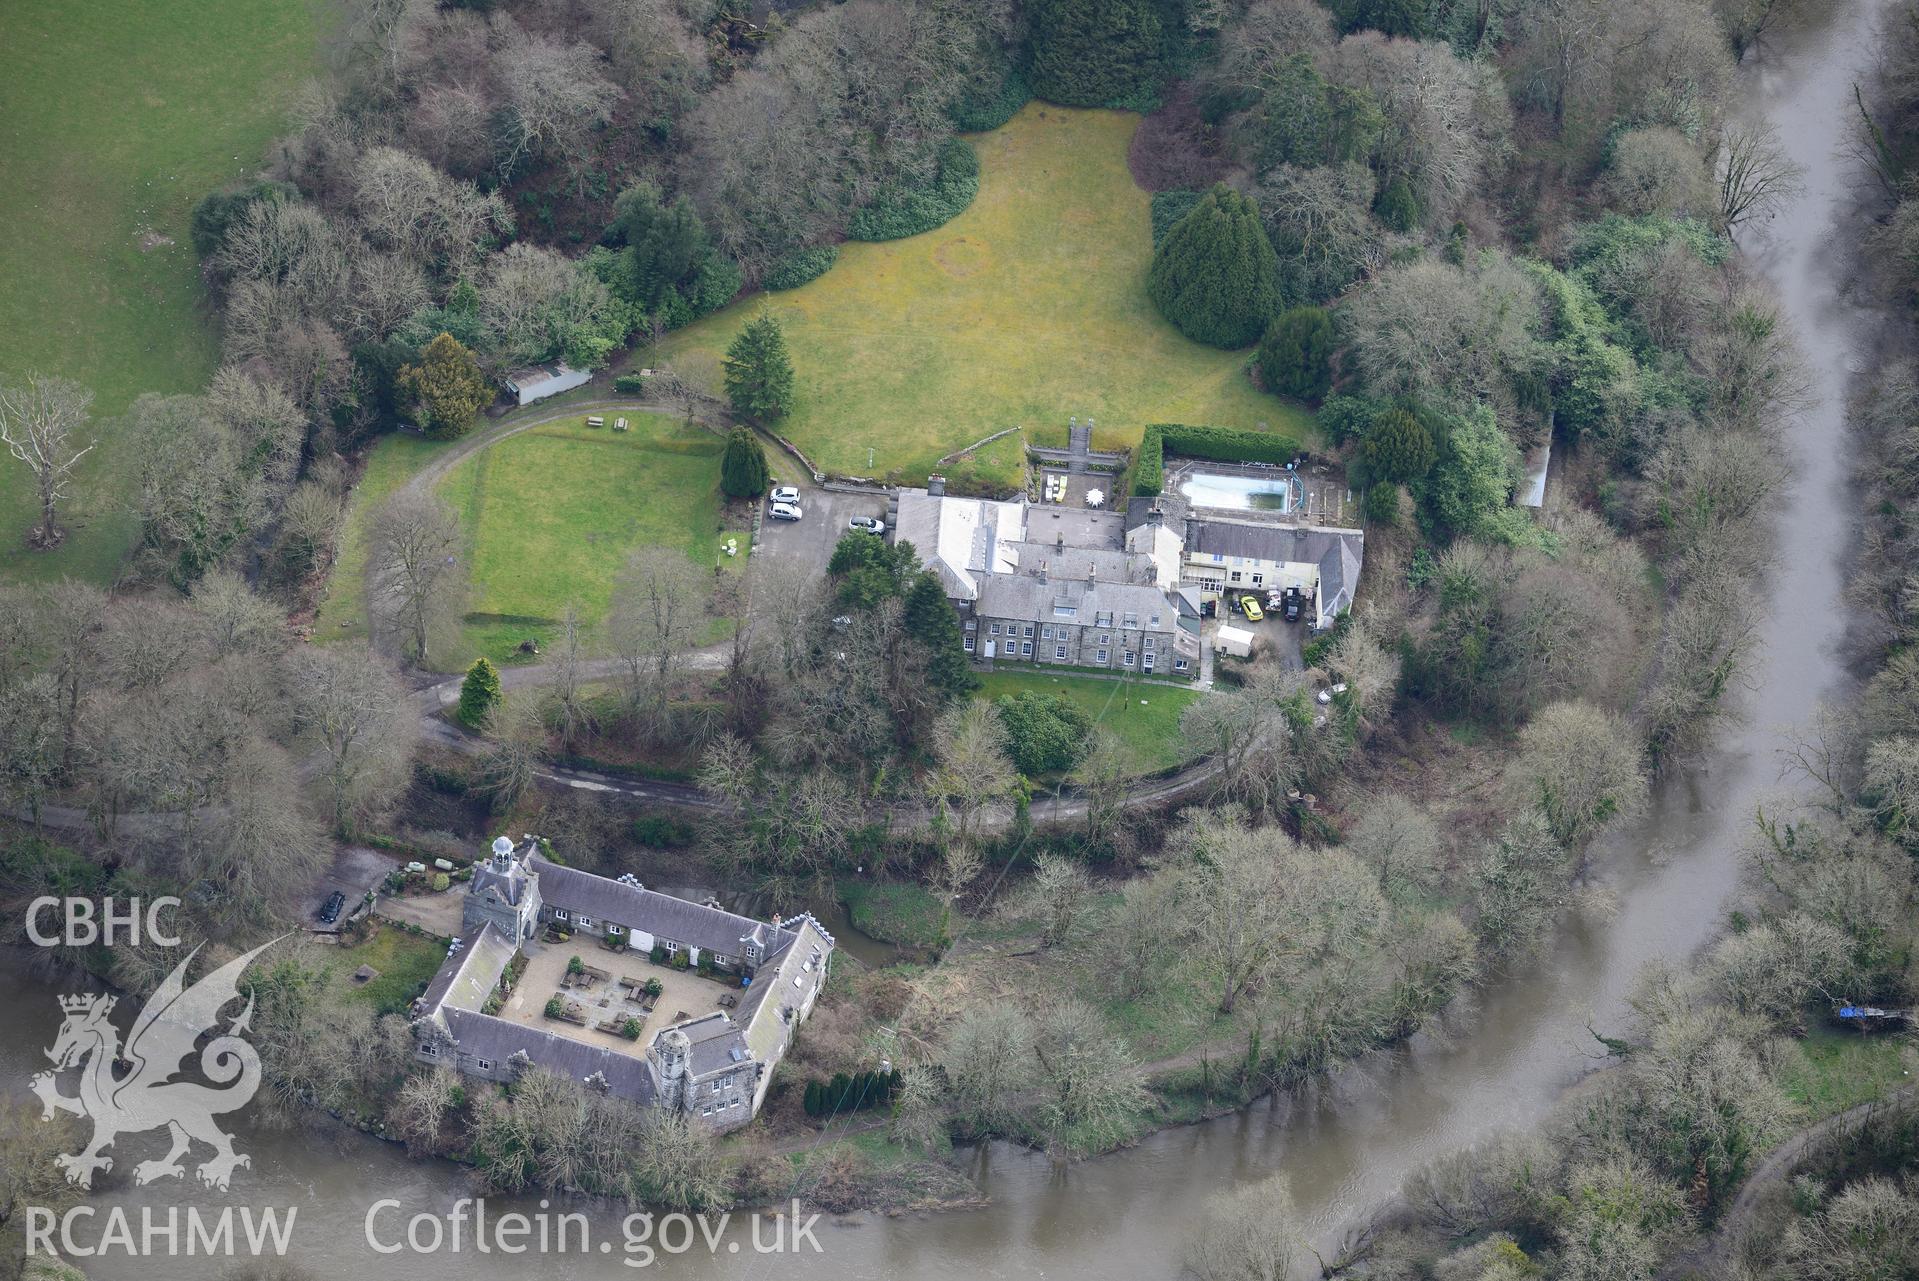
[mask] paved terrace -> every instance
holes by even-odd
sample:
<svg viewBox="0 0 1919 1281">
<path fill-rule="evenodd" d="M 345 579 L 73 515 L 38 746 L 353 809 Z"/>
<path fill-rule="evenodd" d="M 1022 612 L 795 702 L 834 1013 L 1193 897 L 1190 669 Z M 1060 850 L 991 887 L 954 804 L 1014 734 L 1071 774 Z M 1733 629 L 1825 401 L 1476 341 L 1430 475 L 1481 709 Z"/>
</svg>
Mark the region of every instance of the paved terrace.
<svg viewBox="0 0 1919 1281">
<path fill-rule="evenodd" d="M 612 952 L 593 940 L 581 938 L 568 943 L 529 944 L 526 948 L 528 963 L 518 985 L 499 1011 L 500 1016 L 521 1024 L 601 1048 L 641 1054 L 659 1031 L 669 1026 L 723 1009 L 722 998 L 737 997 L 742 990 L 735 983 L 703 978 L 696 973 L 653 964 L 644 951 Z M 587 1018 L 586 1026 L 544 1016 L 546 1001 L 555 996 L 578 1003 Z M 607 972 L 609 978 L 586 985 L 564 986 L 569 959 L 576 954 L 588 968 Z M 664 989 L 649 1013 L 638 989 L 649 979 L 657 979 Z M 630 1017 L 642 1020 L 641 1037 L 631 1041 L 619 1031 Z M 622 987 L 621 979 L 631 979 L 634 987 Z"/>
</svg>

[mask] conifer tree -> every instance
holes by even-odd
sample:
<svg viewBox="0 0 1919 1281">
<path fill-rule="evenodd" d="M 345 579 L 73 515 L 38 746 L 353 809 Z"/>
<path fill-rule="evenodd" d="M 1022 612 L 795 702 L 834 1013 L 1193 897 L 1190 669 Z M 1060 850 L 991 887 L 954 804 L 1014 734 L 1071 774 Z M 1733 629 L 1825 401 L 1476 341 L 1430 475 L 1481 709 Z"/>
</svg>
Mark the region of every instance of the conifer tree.
<svg viewBox="0 0 1919 1281">
<path fill-rule="evenodd" d="M 1378 415 L 1364 440 L 1362 452 L 1372 480 L 1399 483 L 1411 483 L 1424 477 L 1434 464 L 1436 451 L 1431 435 L 1413 414 L 1403 409 L 1392 409 Z"/>
<path fill-rule="evenodd" d="M 480 411 L 493 399 L 494 391 L 471 350 L 444 331 L 428 344 L 418 365 L 405 365 L 399 371 L 395 381 L 403 394 L 412 400 L 415 420 L 426 433 L 437 438 L 455 438 L 467 432 Z"/>
<path fill-rule="evenodd" d="M 1031 24 L 1031 84 L 1035 97 L 1073 107 L 1135 104 L 1152 93 L 1158 80 L 1161 25 L 1153 0 L 1036 0 L 1028 6 Z"/>
<path fill-rule="evenodd" d="M 484 725 L 491 711 L 501 700 L 502 688 L 499 673 L 487 657 L 481 656 L 471 664 L 463 680 L 456 714 L 461 723 L 477 730 Z"/>
<path fill-rule="evenodd" d="M 770 470 L 761 442 L 749 428 L 736 427 L 729 434 L 721 468 L 722 491 L 732 498 L 756 498 L 766 493 L 770 482 Z"/>
<path fill-rule="evenodd" d="M 1330 357 L 1334 341 L 1334 330 L 1330 315 L 1323 308 L 1307 306 L 1284 311 L 1268 328 L 1259 348 L 1258 363 L 1267 389 L 1277 394 L 1305 400 L 1318 400 L 1326 395 L 1331 385 Z"/>
<path fill-rule="evenodd" d="M 725 360 L 725 389 L 734 411 L 749 422 L 761 425 L 785 416 L 793 406 L 794 374 L 779 323 L 767 312 L 750 321 L 728 348 Z"/>
<path fill-rule="evenodd" d="M 972 672 L 963 648 L 958 617 L 937 576 L 930 571 L 923 570 L 914 577 L 904 599 L 904 622 L 906 631 L 927 648 L 927 679 L 949 699 L 976 688 L 979 682 Z"/>
<path fill-rule="evenodd" d="M 1163 315 L 1192 340 L 1224 348 L 1244 347 L 1258 339 L 1279 307 L 1278 262 L 1252 200 L 1222 185 L 1216 185 L 1169 231 L 1155 254 L 1149 276 L 1149 294 Z"/>
</svg>

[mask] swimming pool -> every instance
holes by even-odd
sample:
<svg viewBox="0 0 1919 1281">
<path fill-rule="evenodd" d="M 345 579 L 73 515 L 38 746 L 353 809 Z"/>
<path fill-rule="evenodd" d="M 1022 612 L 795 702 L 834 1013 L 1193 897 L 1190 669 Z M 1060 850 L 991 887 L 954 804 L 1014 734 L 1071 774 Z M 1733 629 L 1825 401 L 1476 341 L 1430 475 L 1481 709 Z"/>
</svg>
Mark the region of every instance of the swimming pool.
<svg viewBox="0 0 1919 1281">
<path fill-rule="evenodd" d="M 1179 493 L 1195 506 L 1285 512 L 1298 510 L 1301 504 L 1302 486 L 1295 475 L 1276 469 L 1271 475 L 1246 475 L 1193 472 L 1187 474 L 1179 483 Z"/>
</svg>

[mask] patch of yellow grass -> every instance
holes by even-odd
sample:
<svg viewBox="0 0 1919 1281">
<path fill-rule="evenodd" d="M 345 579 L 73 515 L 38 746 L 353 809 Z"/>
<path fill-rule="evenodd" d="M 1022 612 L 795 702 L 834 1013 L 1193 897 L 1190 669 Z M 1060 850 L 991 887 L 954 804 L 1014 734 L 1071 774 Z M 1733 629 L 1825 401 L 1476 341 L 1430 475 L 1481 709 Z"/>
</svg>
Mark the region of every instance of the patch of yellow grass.
<svg viewBox="0 0 1919 1281">
<path fill-rule="evenodd" d="M 982 164 L 981 191 L 971 207 L 945 226 L 920 236 L 880 244 L 847 243 L 835 268 L 797 290 L 750 298 L 668 337 L 646 358 L 717 394 L 724 349 L 750 317 L 766 306 L 784 326 L 797 375 L 797 409 L 782 429 L 829 471 L 860 475 L 893 473 L 917 482 L 941 456 L 1011 425 L 1061 438 L 1068 415 L 1096 418 L 1101 444 L 1134 444 L 1148 422 L 1177 421 L 1282 431 L 1311 441 L 1313 420 L 1301 407 L 1258 392 L 1246 376 L 1248 353 L 1221 351 L 1189 342 L 1159 316 L 1145 292 L 1151 252 L 1150 195 L 1133 184 L 1125 159 L 1137 115 L 1031 104 L 1002 129 L 973 139 Z M 1005 471 L 1015 470 L 1016 452 L 1006 451 Z"/>
</svg>

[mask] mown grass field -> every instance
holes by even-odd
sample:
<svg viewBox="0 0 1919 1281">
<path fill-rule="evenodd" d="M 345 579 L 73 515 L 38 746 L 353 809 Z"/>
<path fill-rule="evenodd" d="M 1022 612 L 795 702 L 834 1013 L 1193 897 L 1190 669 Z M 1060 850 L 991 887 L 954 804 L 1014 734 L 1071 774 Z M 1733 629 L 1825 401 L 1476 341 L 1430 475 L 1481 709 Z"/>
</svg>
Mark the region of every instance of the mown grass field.
<svg viewBox="0 0 1919 1281">
<path fill-rule="evenodd" d="M 457 463 L 439 484 L 438 494 L 460 513 L 469 541 L 470 582 L 467 654 L 453 657 L 461 667 L 479 652 L 503 660 L 534 625 L 543 637 L 571 603 L 589 626 L 604 618 L 615 576 L 634 549 L 650 546 L 678 548 L 703 567 L 713 564 L 719 538 L 719 461 L 724 442 L 712 433 L 661 415 L 630 415 L 628 433 L 584 426 L 583 418 L 549 424 L 509 437 Z"/>
<path fill-rule="evenodd" d="M 1064 694 L 1095 723 L 1113 731 L 1133 754 L 1137 771 L 1144 774 L 1179 764 L 1182 758 L 1178 721 L 1185 708 L 1202 695 L 1198 691 L 1161 683 L 1025 671 L 1000 670 L 983 676 L 977 697 L 996 698 L 1025 692 Z"/>
<path fill-rule="evenodd" d="M 632 550 L 646 545 L 680 548 L 699 566 L 712 566 L 721 555 L 719 459 L 725 445 L 719 436 L 669 416 L 628 411 L 629 432 L 585 427 L 584 415 L 535 427 L 482 448 L 454 463 L 434 489 L 460 515 L 467 538 L 470 589 L 466 619 L 458 645 L 434 657 L 445 670 L 456 670 L 483 653 L 497 663 L 521 660 L 516 647 L 529 637 L 548 644 L 567 604 L 575 604 L 588 625 L 602 620 L 616 575 Z M 369 629 L 364 590 L 369 535 L 374 515 L 384 500 L 455 445 L 396 433 L 374 446 L 356 489 L 326 594 L 315 622 L 316 640 L 363 638 Z M 742 552 L 750 540 L 735 530 Z"/>
<path fill-rule="evenodd" d="M 131 471 L 115 449 L 114 420 L 141 391 L 195 391 L 214 368 L 218 349 L 187 228 L 192 208 L 206 192 L 255 170 L 300 84 L 318 72 L 316 49 L 331 8 L 319 0 L 202 0 L 180 5 L 147 0 L 10 0 L 0 8 L 0 343 L 0 378 L 33 370 L 71 377 L 93 388 L 98 447 L 84 464 L 69 511 L 69 539 L 53 553 L 28 553 L 24 539 L 34 511 L 30 475 L 11 458 L 0 458 L 0 575 L 47 580 L 67 575 L 104 582 L 114 577 L 133 533 L 127 510 Z"/>
<path fill-rule="evenodd" d="M 1249 353 L 1221 351 L 1189 342 L 1158 315 L 1144 289 L 1151 254 L 1149 196 L 1130 179 L 1126 153 L 1138 116 L 1032 104 L 1002 129 L 973 139 L 982 163 L 981 191 L 972 206 L 946 226 L 920 236 L 881 244 L 847 243 L 835 268 L 798 290 L 752 297 L 664 339 L 643 363 L 669 366 L 698 385 L 718 390 L 723 350 L 747 320 L 765 306 L 782 322 L 797 373 L 797 407 L 782 429 L 828 471 L 860 475 L 891 473 L 916 484 L 941 456 L 1011 425 L 1044 439 L 1062 438 L 1068 415 L 1096 418 L 1100 444 L 1135 444 L 1146 422 L 1174 421 L 1281 430 L 1310 441 L 1315 429 L 1304 409 L 1255 390 L 1245 373 Z M 1005 482 L 1017 472 L 1018 449 L 994 450 L 979 469 Z"/>
</svg>

